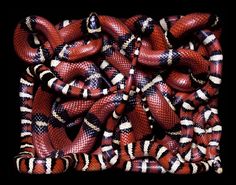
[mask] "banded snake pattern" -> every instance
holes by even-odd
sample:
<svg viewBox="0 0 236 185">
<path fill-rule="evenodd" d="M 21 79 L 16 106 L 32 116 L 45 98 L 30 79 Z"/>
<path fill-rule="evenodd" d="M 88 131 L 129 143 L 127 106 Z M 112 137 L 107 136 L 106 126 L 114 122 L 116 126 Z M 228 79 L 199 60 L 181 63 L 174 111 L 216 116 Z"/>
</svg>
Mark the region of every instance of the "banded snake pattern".
<svg viewBox="0 0 236 185">
<path fill-rule="evenodd" d="M 88 17 L 78 20 L 65 20 L 56 25 L 39 16 L 30 16 L 21 21 L 16 27 L 14 34 L 14 44 L 15 52 L 27 67 L 20 80 L 19 94 L 21 118 L 21 141 L 20 150 L 15 159 L 16 168 L 20 173 L 37 174 L 54 174 L 66 172 L 69 168 L 79 171 L 96 171 L 117 168 L 127 171 L 146 173 L 159 173 L 192 174 L 213 170 L 217 173 L 222 173 L 220 154 L 220 141 L 222 128 L 218 113 L 218 95 L 222 77 L 222 67 L 223 55 L 219 40 L 221 33 L 219 17 L 205 13 L 194 13 L 183 16 L 171 16 L 156 20 L 144 15 L 136 15 L 127 19 L 91 13 Z"/>
</svg>

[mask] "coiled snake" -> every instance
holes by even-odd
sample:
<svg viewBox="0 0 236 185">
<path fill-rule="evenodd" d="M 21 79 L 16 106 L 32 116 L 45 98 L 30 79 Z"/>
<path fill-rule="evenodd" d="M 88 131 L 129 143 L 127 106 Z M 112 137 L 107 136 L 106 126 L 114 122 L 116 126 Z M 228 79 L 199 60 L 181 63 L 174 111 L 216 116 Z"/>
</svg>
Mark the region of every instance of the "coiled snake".
<svg viewBox="0 0 236 185">
<path fill-rule="evenodd" d="M 145 173 L 161 173 L 190 174 L 203 172 L 213 169 L 218 173 L 222 173 L 221 160 L 219 154 L 219 145 L 222 128 L 217 109 L 218 103 L 217 97 L 222 77 L 222 65 L 223 57 L 219 41 L 221 30 L 218 17 L 205 13 L 194 13 L 183 16 L 172 16 L 163 18 L 158 21 L 143 15 L 137 15 L 127 19 L 123 19 L 91 13 L 88 17 L 80 20 L 65 20 L 55 26 L 43 17 L 37 16 L 28 16 L 18 24 L 14 33 L 14 45 L 16 53 L 27 66 L 25 73 L 21 77 L 19 90 L 21 121 L 21 139 L 20 152 L 15 158 L 17 170 L 22 173 L 37 174 L 51 174 L 62 173 L 72 168 L 79 171 L 95 171 L 113 168 L 119 168 L 124 170 Z"/>
</svg>

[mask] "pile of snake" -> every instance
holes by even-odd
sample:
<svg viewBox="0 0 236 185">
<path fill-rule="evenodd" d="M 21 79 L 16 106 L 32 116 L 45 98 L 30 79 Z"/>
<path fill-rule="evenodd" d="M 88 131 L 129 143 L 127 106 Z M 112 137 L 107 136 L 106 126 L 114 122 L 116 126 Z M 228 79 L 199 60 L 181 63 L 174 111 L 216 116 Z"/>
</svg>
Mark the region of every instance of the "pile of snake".
<svg viewBox="0 0 236 185">
<path fill-rule="evenodd" d="M 223 57 L 220 43 L 221 29 L 219 17 L 208 13 L 193 13 L 182 16 L 178 15 L 166 17 L 156 20 L 144 15 L 138 15 L 128 18 L 120 18 L 92 13 L 87 17 L 76 20 L 65 20 L 55 25 L 41 16 L 29 16 L 19 22 L 15 29 L 13 41 L 16 54 L 27 68 L 20 78 L 19 97 L 20 114 L 21 118 L 20 147 L 19 153 L 14 158 L 16 168 L 20 173 L 35 174 L 54 174 L 63 173 L 71 170 L 80 171 L 97 171 L 113 169 L 143 173 L 158 173 L 191 174 L 206 172 L 212 170 L 219 174 L 223 172 L 220 156 L 220 141 L 222 129 L 221 122 L 218 115 L 218 98 L 219 90 L 222 79 L 222 65 Z"/>
</svg>

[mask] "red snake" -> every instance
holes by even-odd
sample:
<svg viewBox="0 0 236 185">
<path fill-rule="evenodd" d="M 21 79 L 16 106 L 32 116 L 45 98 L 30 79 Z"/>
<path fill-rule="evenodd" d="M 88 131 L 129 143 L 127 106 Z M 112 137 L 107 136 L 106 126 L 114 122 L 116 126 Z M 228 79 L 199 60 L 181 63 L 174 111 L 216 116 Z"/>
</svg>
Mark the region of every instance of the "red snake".
<svg viewBox="0 0 236 185">
<path fill-rule="evenodd" d="M 149 17 L 142 15 L 137 15 L 127 19 L 123 19 L 91 13 L 88 17 L 80 20 L 66 20 L 55 26 L 43 17 L 37 16 L 28 16 L 18 24 L 14 33 L 14 45 L 16 53 L 22 61 L 27 64 L 27 68 L 20 80 L 20 88 L 19 92 L 21 119 L 21 141 L 20 152 L 15 158 L 17 170 L 22 173 L 37 174 L 53 174 L 66 172 L 70 168 L 80 171 L 96 171 L 111 168 L 120 168 L 124 170 L 145 173 L 161 173 L 190 174 L 205 172 L 212 168 L 218 173 L 222 173 L 221 160 L 219 154 L 219 145 L 222 129 L 217 109 L 218 103 L 217 97 L 221 82 L 223 57 L 219 40 L 221 32 L 218 16 L 202 13 L 194 13 L 183 16 L 172 16 L 156 21 Z"/>
</svg>

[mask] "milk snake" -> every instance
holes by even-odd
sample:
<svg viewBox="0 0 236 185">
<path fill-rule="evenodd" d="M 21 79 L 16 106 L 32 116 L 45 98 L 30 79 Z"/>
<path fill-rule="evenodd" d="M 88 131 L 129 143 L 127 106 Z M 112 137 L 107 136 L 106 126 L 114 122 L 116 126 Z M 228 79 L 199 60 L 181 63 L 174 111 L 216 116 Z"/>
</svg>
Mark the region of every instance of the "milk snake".
<svg viewBox="0 0 236 185">
<path fill-rule="evenodd" d="M 80 20 L 65 20 L 55 26 L 43 17 L 37 16 L 30 16 L 21 21 L 16 27 L 14 34 L 14 45 L 16 53 L 27 66 L 25 73 L 21 76 L 19 92 L 21 119 L 21 139 L 20 152 L 15 158 L 17 170 L 22 173 L 35 174 L 51 174 L 62 173 L 72 168 L 79 171 L 95 171 L 113 168 L 119 168 L 124 170 L 145 173 L 161 173 L 190 174 L 204 172 L 212 169 L 218 173 L 222 173 L 221 160 L 219 154 L 219 145 L 222 128 L 217 109 L 218 105 L 217 97 L 222 79 L 222 65 L 223 57 L 219 41 L 221 30 L 218 17 L 205 13 L 194 13 L 183 16 L 172 16 L 163 18 L 158 21 L 143 15 L 137 15 L 127 19 L 120 19 L 113 17 L 91 13 L 88 17 Z"/>
</svg>

